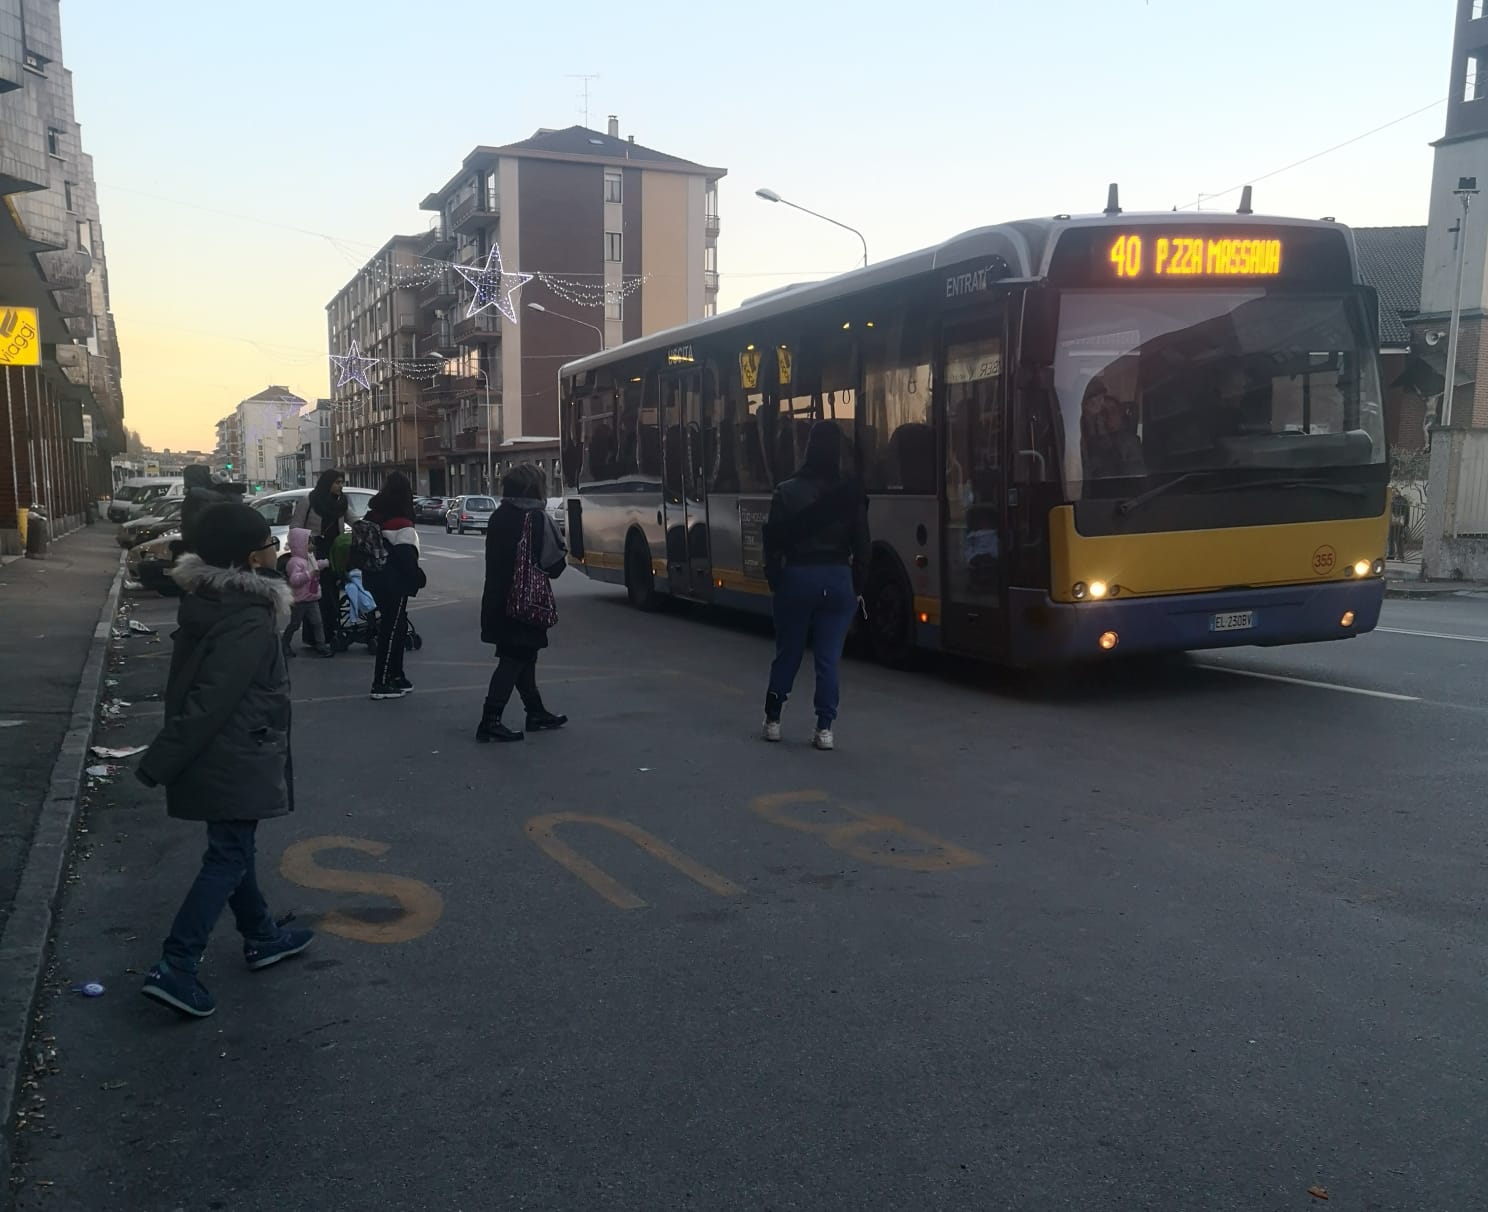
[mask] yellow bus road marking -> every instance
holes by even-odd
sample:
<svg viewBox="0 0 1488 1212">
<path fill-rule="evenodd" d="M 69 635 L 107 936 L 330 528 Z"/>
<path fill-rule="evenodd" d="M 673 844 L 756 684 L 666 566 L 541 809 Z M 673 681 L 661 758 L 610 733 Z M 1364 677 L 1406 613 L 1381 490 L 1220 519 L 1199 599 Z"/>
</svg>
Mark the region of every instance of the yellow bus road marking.
<svg viewBox="0 0 1488 1212">
<path fill-rule="evenodd" d="M 746 891 L 725 877 L 698 863 L 634 824 L 616 818 L 580 813 L 566 812 L 542 815 L 528 820 L 524 828 L 526 835 L 546 854 L 577 877 L 616 908 L 627 910 L 646 907 L 646 902 L 555 835 L 557 826 L 567 823 L 596 825 L 625 837 L 650 856 L 670 866 L 717 896 L 741 896 Z"/>
<path fill-rule="evenodd" d="M 839 804 L 823 790 L 804 790 L 759 796 L 751 802 L 751 809 L 762 818 L 783 827 L 819 836 L 832 848 L 874 865 L 927 873 L 977 866 L 986 862 L 982 856 L 895 818 L 861 811 L 851 805 Z M 824 806 L 851 818 L 845 821 L 805 820 L 789 811 L 792 806 Z M 878 838 L 877 844 L 870 844 L 869 838 Z M 889 846 L 892 839 L 898 839 L 898 845 Z"/>
<path fill-rule="evenodd" d="M 1419 697 L 1319 681 L 1207 663 L 1195 663 L 1197 668 L 1239 676 L 1312 688 L 1329 690 L 1400 702 L 1421 702 Z"/>
<path fill-rule="evenodd" d="M 379 858 L 390 849 L 386 843 L 353 837 L 325 836 L 297 841 L 286 848 L 280 862 L 280 875 L 301 887 L 338 892 L 369 894 L 394 900 L 402 912 L 390 921 L 374 922 L 336 909 L 320 917 L 319 927 L 332 934 L 367 943 L 384 944 L 406 942 L 420 937 L 432 929 L 443 913 L 443 899 L 437 891 L 417 879 L 378 872 L 358 872 L 321 867 L 315 857 L 324 850 L 352 850 Z"/>
<path fill-rule="evenodd" d="M 1488 636 L 1474 636 L 1407 629 L 1382 626 L 1376 626 L 1375 631 L 1391 634 L 1425 638 L 1481 643 L 1488 643 Z"/>
</svg>

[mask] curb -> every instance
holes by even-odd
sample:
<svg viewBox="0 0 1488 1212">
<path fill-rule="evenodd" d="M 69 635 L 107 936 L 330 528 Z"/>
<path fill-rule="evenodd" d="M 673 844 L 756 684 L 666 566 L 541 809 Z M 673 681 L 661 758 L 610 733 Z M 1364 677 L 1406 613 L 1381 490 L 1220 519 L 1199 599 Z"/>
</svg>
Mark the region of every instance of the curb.
<svg viewBox="0 0 1488 1212">
<path fill-rule="evenodd" d="M 9 1070 L 0 1075 L 0 1178 L 7 1182 L 11 1171 L 13 1123 L 26 1064 L 25 1050 L 55 921 L 55 912 L 69 855 L 108 658 L 113 620 L 118 609 L 124 576 L 123 556 L 103 605 L 73 703 L 69 726 L 55 763 L 10 914 L 0 938 L 0 1067 L 9 1063 Z"/>
</svg>

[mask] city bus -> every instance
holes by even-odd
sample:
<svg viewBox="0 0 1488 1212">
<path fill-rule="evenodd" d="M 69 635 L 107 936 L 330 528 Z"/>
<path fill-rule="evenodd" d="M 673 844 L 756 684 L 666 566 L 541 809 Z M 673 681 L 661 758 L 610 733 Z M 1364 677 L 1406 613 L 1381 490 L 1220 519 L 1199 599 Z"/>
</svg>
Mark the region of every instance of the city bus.
<svg viewBox="0 0 1488 1212">
<path fill-rule="evenodd" d="M 796 472 L 812 424 L 832 420 L 844 432 L 844 473 L 859 476 L 868 498 L 874 552 L 860 624 L 877 658 L 898 665 L 922 648 L 1026 667 L 1108 659 L 1121 655 L 1345 639 L 1375 628 L 1383 599 L 1389 492 L 1374 292 L 1361 282 L 1352 232 L 1338 223 L 1223 213 L 1122 214 L 1114 190 L 1105 214 L 1017 221 L 970 231 L 937 246 L 816 283 L 783 287 L 719 314 L 566 364 L 560 372 L 563 465 L 571 562 L 592 579 L 624 586 L 633 604 L 648 609 L 669 598 L 769 612 L 762 534 L 774 485 Z"/>
</svg>

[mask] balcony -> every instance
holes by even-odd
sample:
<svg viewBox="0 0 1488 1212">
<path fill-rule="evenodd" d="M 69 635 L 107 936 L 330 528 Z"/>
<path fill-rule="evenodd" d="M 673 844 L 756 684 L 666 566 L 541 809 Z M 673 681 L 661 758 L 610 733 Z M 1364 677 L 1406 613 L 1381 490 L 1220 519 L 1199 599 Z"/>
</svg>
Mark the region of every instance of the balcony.
<svg viewBox="0 0 1488 1212">
<path fill-rule="evenodd" d="M 456 343 L 465 344 L 492 339 L 500 336 L 500 316 L 492 311 L 483 311 L 474 316 L 462 317 L 456 320 L 453 326 L 453 336 Z"/>
<path fill-rule="evenodd" d="M 705 214 L 704 221 L 704 229 L 706 237 L 715 238 L 719 236 L 720 232 L 720 219 L 717 213 Z"/>
<path fill-rule="evenodd" d="M 720 284 L 720 279 L 718 271 L 714 270 L 705 270 L 703 275 L 705 291 L 713 293 L 719 292 Z"/>
<path fill-rule="evenodd" d="M 412 311 L 396 313 L 393 319 L 393 332 L 400 333 L 409 333 L 416 332 L 418 328 L 416 313 Z"/>
<path fill-rule="evenodd" d="M 453 449 L 458 452 L 466 452 L 486 449 L 487 435 L 484 429 L 464 431 L 455 435 Z"/>
<path fill-rule="evenodd" d="M 458 346 L 452 335 L 451 325 L 446 321 L 435 321 L 428 332 L 418 340 L 418 352 L 421 357 L 441 357 L 450 355 L 457 351 Z"/>
<path fill-rule="evenodd" d="M 442 259 L 448 256 L 454 247 L 453 235 L 445 230 L 442 224 L 436 223 L 420 240 L 416 247 L 418 256 L 434 259 Z"/>
<path fill-rule="evenodd" d="M 451 212 L 451 231 L 462 232 L 476 229 L 487 225 L 499 215 L 499 200 L 481 196 L 470 196 L 456 203 Z"/>
<path fill-rule="evenodd" d="M 418 294 L 418 304 L 424 308 L 433 308 L 447 305 L 457 297 L 457 278 L 453 270 L 444 270 L 420 287 Z"/>
</svg>

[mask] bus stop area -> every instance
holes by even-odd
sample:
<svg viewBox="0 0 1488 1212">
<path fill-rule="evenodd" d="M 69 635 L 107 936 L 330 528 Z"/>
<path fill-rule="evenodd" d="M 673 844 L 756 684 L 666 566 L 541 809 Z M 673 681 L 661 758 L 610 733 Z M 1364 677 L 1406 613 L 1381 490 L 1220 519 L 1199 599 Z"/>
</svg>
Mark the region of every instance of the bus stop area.
<svg viewBox="0 0 1488 1212">
<path fill-rule="evenodd" d="M 200 827 L 172 820 L 123 758 L 91 784 L 22 1086 L 12 1191 L 18 1208 L 431 1209 L 1203 1209 L 1476 1207 L 1488 1175 L 1481 1028 L 1488 1011 L 1488 929 L 1482 911 L 1486 600 L 1461 594 L 1386 602 L 1380 632 L 1336 644 L 1225 652 L 1042 679 L 933 658 L 908 674 L 848 660 L 835 753 L 812 750 L 809 661 L 786 711 L 784 744 L 759 741 L 770 624 L 697 606 L 644 614 L 572 570 L 557 582 L 560 621 L 537 667 L 546 702 L 571 724 L 508 746 L 472 741 L 492 658 L 478 638 L 482 539 L 423 531 L 428 588 L 413 604 L 424 648 L 409 655 L 410 697 L 369 701 L 370 656 L 293 661 L 295 814 L 259 828 L 259 872 L 272 910 L 320 932 L 309 952 L 261 973 L 245 970 L 229 916 L 218 925 L 201 976 L 219 1002 L 215 1017 L 185 1022 L 137 993 L 201 852 Z M 158 725 L 174 603 L 125 595 L 162 642 L 124 646 L 109 694 L 127 703 L 100 723 L 94 743 L 125 749 L 147 743 Z"/>
</svg>

